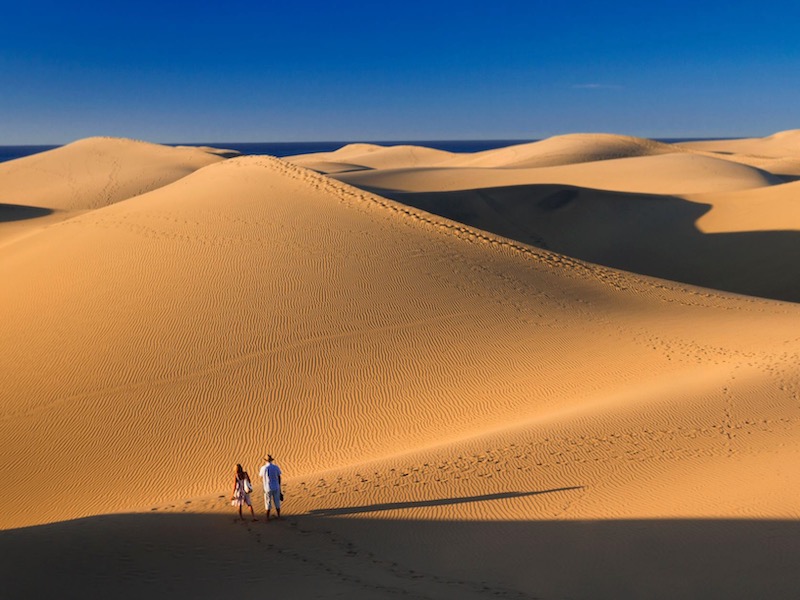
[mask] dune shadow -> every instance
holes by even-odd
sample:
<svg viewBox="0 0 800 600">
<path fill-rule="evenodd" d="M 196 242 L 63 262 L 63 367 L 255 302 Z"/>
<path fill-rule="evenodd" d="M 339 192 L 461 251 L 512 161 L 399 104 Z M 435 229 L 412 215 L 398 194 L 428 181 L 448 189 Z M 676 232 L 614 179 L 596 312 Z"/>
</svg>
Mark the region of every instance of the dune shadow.
<svg viewBox="0 0 800 600">
<path fill-rule="evenodd" d="M 800 175 L 790 174 L 777 174 L 777 176 L 784 180 L 787 183 L 795 182 L 796 181 L 800 181 Z"/>
<path fill-rule="evenodd" d="M 51 214 L 55 211 L 51 209 L 32 206 L 0 203 L 0 222 L 6 222 L 19 221 L 29 219 L 33 219 Z"/>
<path fill-rule="evenodd" d="M 154 513 L 109 515 L 0 532 L 0 577 L 3 598 L 176 598 L 252 597 L 267 589 L 286 598 L 394 598 L 398 596 L 461 599 L 493 597 L 638 600 L 795 599 L 800 585 L 796 559 L 800 552 L 800 522 L 794 520 L 670 519 L 507 521 L 427 520 L 331 517 L 320 515 L 291 516 L 287 505 L 285 520 L 267 523 L 234 522 L 233 514 Z"/>
<path fill-rule="evenodd" d="M 399 192 L 384 190 L 377 192 L 396 201 L 517 241 L 604 266 L 723 291 L 800 303 L 800 272 L 795 268 L 800 254 L 800 231 L 778 230 L 723 233 L 704 233 L 697 228 L 697 222 L 712 206 L 685 200 L 679 197 L 607 191 L 553 184 L 537 184 L 443 192 Z"/>
<path fill-rule="evenodd" d="M 319 166 L 315 166 L 312 164 L 302 166 L 322 175 L 337 175 L 374 170 L 373 168 L 364 165 L 336 163 L 327 163 L 326 167 Z"/>
<path fill-rule="evenodd" d="M 399 509 L 441 506 L 515 498 L 539 495 L 564 491 L 583 489 L 582 485 L 545 490 L 525 492 L 510 492 L 462 497 L 417 501 L 386 503 L 351 507 L 311 510 L 308 514 L 316 516 L 331 516 L 385 511 Z"/>
</svg>

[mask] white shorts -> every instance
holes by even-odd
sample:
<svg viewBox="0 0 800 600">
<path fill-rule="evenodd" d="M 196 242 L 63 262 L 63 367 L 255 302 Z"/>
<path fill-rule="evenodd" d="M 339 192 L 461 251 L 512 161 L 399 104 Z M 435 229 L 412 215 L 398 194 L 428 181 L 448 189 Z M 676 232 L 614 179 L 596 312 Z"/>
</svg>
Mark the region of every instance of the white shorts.
<svg viewBox="0 0 800 600">
<path fill-rule="evenodd" d="M 268 511 L 271 509 L 273 501 L 276 510 L 280 510 L 281 506 L 280 494 L 280 490 L 271 490 L 264 492 L 264 499 L 266 510 Z"/>
</svg>

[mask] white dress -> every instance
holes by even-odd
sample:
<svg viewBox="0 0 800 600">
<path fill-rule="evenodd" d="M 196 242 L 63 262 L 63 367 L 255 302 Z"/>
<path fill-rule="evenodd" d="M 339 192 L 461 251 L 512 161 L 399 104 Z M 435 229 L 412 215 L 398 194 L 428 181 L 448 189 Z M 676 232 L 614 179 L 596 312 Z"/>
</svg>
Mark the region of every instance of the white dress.
<svg viewBox="0 0 800 600">
<path fill-rule="evenodd" d="M 245 482 L 248 478 L 239 479 L 237 476 L 235 486 L 234 499 L 232 503 L 233 506 L 244 506 L 242 505 L 252 506 L 250 494 L 245 491 Z"/>
</svg>

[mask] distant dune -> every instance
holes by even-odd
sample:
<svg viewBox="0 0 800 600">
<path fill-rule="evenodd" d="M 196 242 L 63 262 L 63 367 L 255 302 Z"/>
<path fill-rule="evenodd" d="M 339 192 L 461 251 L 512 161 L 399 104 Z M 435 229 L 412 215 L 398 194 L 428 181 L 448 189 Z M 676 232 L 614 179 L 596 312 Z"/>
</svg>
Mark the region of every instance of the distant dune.
<svg viewBox="0 0 800 600">
<path fill-rule="evenodd" d="M 616 135 L 584 134 L 560 136 L 539 142 L 456 157 L 443 166 L 429 164 L 414 168 L 388 164 L 385 168 L 331 169 L 317 163 L 318 169 L 348 183 L 415 207 L 500 235 L 596 263 L 658 277 L 738 293 L 800 302 L 800 282 L 794 267 L 800 223 L 796 206 L 798 195 L 791 178 L 778 174 L 799 158 L 781 155 L 797 137 L 792 131 L 759 140 L 740 140 L 673 145 Z M 745 149 L 772 147 L 771 158 L 707 151 L 718 143 Z M 756 167 L 755 163 L 774 167 L 773 172 Z M 292 157 L 291 161 L 303 162 L 303 157 Z"/>
<path fill-rule="evenodd" d="M 660 155 L 614 159 L 551 167 L 503 168 L 492 169 L 451 167 L 447 168 L 391 168 L 335 174 L 336 178 L 349 184 L 379 192 L 384 191 L 447 191 L 530 184 L 562 184 L 614 191 L 659 194 L 679 194 L 737 190 L 784 183 L 778 177 L 753 167 L 720 159 L 684 153 L 673 153 Z"/>
<path fill-rule="evenodd" d="M 782 158 L 788 155 L 796 155 L 800 150 L 800 128 L 776 133 L 762 138 L 751 138 L 729 139 L 686 142 L 679 144 L 684 148 L 710 151 L 722 154 L 737 155 L 752 155 L 776 158 Z"/>
<path fill-rule="evenodd" d="M 795 288 L 795 183 L 740 162 L 631 138 L 569 136 L 474 158 L 484 166 L 432 165 L 459 156 L 414 148 L 382 149 L 369 145 L 288 161 L 267 157 L 224 158 L 224 151 L 166 148 L 124 140 L 92 139 L 0 167 L 9 204 L 28 207 L 25 219 L 0 221 L 0 236 L 24 222 L 0 247 L 0 362 L 0 555 L 0 578 L 9 597 L 210 597 L 274 592 L 286 597 L 426 598 L 793 598 L 800 580 L 791 557 L 796 555 L 800 453 L 800 305 L 670 281 L 664 277 L 694 272 L 709 277 L 787 298 Z M 229 502 L 235 463 L 242 463 L 254 478 L 268 451 L 284 470 L 286 501 L 282 522 L 239 523 Z M 531 167 L 549 146 L 575 163 Z M 300 165 L 353 165 L 352 172 L 327 177 Z M 260 493 L 252 495 L 263 518 Z"/>
<path fill-rule="evenodd" d="M 360 144 L 350 144 L 334 152 L 309 154 L 291 157 L 292 161 L 302 166 L 307 166 L 315 164 L 322 165 L 326 163 L 351 165 L 355 167 L 372 169 L 391 168 L 399 168 L 436 165 L 452 159 L 453 153 L 435 149 L 416 146 L 404 145 L 385 147 L 373 144 Z"/>
<path fill-rule="evenodd" d="M 795 179 L 800 178 L 800 130 L 789 130 L 761 138 L 730 139 L 690 142 L 679 144 L 682 148 L 695 152 L 704 152 L 714 155 L 718 155 L 729 160 L 755 166 L 786 178 Z"/>
<path fill-rule="evenodd" d="M 0 244 L 9 237 L 23 233 L 31 226 L 38 228 L 43 224 L 57 222 L 81 212 L 106 206 L 168 184 L 198 169 L 222 160 L 226 151 L 185 147 L 176 148 L 126 139 L 97 137 L 80 140 L 53 150 L 6 162 L 0 165 Z M 48 215 L 47 218 L 29 221 L 27 217 Z"/>
<path fill-rule="evenodd" d="M 643 138 L 608 134 L 571 134 L 552 137 L 541 141 L 482 152 L 455 158 L 448 163 L 453 166 L 495 167 L 517 168 L 554 166 L 613 159 L 674 153 L 676 151 L 674 146 Z"/>
</svg>

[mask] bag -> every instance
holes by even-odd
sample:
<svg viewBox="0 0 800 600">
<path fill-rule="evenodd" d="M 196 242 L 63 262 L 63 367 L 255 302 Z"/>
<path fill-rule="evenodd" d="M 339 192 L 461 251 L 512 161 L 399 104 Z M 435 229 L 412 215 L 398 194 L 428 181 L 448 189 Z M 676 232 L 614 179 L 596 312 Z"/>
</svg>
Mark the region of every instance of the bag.
<svg viewBox="0 0 800 600">
<path fill-rule="evenodd" d="M 249 494 L 252 493 L 253 489 L 251 483 L 249 479 L 245 479 L 243 483 L 243 488 L 245 493 Z"/>
</svg>

